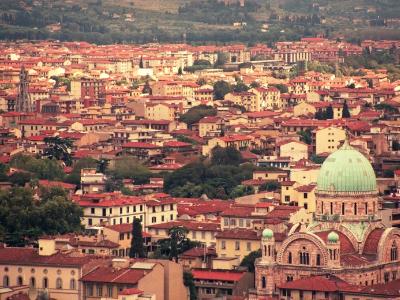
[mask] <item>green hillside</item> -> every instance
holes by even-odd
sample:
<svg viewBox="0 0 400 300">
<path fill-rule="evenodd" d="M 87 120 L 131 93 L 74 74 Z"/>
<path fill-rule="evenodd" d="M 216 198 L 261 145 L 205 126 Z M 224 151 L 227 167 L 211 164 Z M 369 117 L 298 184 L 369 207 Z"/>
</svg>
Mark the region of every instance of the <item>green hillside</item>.
<svg viewBox="0 0 400 300">
<path fill-rule="evenodd" d="M 314 36 L 320 33 L 330 38 L 343 37 L 355 40 L 365 38 L 400 38 L 400 7 L 397 0 L 246 0 L 243 7 L 233 0 L 227 6 L 220 0 L 107 0 L 1 0 L 0 5 L 0 39 L 40 39 L 49 38 L 63 40 L 83 40 L 98 43 L 128 42 L 132 43 L 159 42 L 180 42 L 201 43 L 216 42 L 220 43 L 241 42 L 250 43 L 297 39 L 303 36 Z M 59 28 L 53 24 L 60 24 Z"/>
</svg>

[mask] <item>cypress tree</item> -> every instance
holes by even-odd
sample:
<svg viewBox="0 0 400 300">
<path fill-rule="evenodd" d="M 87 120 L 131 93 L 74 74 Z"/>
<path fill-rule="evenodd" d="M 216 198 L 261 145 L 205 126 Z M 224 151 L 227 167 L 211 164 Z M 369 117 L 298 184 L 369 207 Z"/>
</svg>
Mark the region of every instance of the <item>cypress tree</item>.
<svg viewBox="0 0 400 300">
<path fill-rule="evenodd" d="M 343 104 L 342 114 L 342 118 L 350 118 L 351 115 L 350 114 L 349 110 L 346 99 Z"/>
<path fill-rule="evenodd" d="M 332 105 L 329 105 L 326 111 L 326 119 L 332 119 L 334 118 L 334 114 Z"/>
<path fill-rule="evenodd" d="M 131 258 L 144 258 L 145 256 L 144 247 L 144 243 L 142 233 L 142 227 L 140 219 L 136 218 L 134 218 L 132 229 L 132 233 L 131 246 L 129 254 L 130 259 Z"/>
</svg>

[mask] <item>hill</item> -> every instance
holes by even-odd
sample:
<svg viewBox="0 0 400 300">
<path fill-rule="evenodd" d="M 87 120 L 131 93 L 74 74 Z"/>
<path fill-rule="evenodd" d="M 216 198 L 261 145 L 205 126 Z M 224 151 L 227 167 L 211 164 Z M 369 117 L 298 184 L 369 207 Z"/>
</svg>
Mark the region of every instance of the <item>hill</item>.
<svg viewBox="0 0 400 300">
<path fill-rule="evenodd" d="M 397 0 L 243 0 L 242 4 L 237 0 L 87 0 L 1 0 L 0 5 L 0 39 L 43 39 L 47 38 L 63 40 L 84 40 L 97 43 L 127 42 L 131 43 L 162 42 L 179 42 L 202 43 L 215 42 L 219 43 L 240 42 L 250 43 L 297 39 L 303 36 L 323 35 L 331 38 L 342 37 L 354 40 L 373 37 L 396 39 L 400 39 L 400 7 Z"/>
</svg>

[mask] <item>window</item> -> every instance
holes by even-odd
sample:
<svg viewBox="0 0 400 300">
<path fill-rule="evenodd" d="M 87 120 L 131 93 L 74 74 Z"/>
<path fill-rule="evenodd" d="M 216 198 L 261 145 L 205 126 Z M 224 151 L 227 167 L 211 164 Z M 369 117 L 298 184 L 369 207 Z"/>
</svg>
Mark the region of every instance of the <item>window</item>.
<svg viewBox="0 0 400 300">
<path fill-rule="evenodd" d="M 192 231 L 192 239 L 196 239 L 197 237 L 197 232 L 196 231 Z"/>
<path fill-rule="evenodd" d="M 354 203 L 354 215 L 357 215 L 357 203 Z"/>
<path fill-rule="evenodd" d="M 112 286 L 108 286 L 107 289 L 108 297 L 110 297 L 111 298 L 113 293 L 112 292 L 113 288 L 112 290 Z"/>
<path fill-rule="evenodd" d="M 156 223 L 157 222 L 156 217 L 152 217 L 152 223 Z"/>
<path fill-rule="evenodd" d="M 309 253 L 307 252 L 299 252 L 299 260 L 300 264 L 305 265 L 309 265 Z"/>
<path fill-rule="evenodd" d="M 251 251 L 251 242 L 247 242 L 246 245 L 246 249 L 247 251 Z"/>
<path fill-rule="evenodd" d="M 391 261 L 396 261 L 398 258 L 398 250 L 397 245 L 395 241 L 394 240 L 391 247 L 390 256 Z"/>
<path fill-rule="evenodd" d="M 23 284 L 23 280 L 22 276 L 18 276 L 17 279 L 17 286 L 22 286 Z"/>
<path fill-rule="evenodd" d="M 165 218 L 163 214 L 161 217 L 161 221 L 164 222 L 165 220 Z"/>
<path fill-rule="evenodd" d="M 221 249 L 224 250 L 226 249 L 226 242 L 225 241 L 221 241 Z"/>
<path fill-rule="evenodd" d="M 62 289 L 62 279 L 61 278 L 57 278 L 56 281 L 56 288 L 58 289 Z"/>
<path fill-rule="evenodd" d="M 332 216 L 333 212 L 333 202 L 330 202 L 330 213 Z"/>
<path fill-rule="evenodd" d="M 288 264 L 292 264 L 292 254 L 290 251 L 288 254 Z"/>
<path fill-rule="evenodd" d="M 321 263 L 320 254 L 317 254 L 316 257 L 316 265 L 318 265 L 318 267 Z"/>
<path fill-rule="evenodd" d="M 288 196 L 285 196 L 285 202 L 290 202 L 290 196 L 286 195 Z"/>
<path fill-rule="evenodd" d="M 343 202 L 341 206 L 341 211 L 342 215 L 345 215 L 345 205 Z"/>
<path fill-rule="evenodd" d="M 244 220 L 243 219 L 239 219 L 239 226 L 242 227 L 244 226 Z"/>
<path fill-rule="evenodd" d="M 88 285 L 87 288 L 87 295 L 89 296 L 93 296 L 93 285 Z"/>
<path fill-rule="evenodd" d="M 304 193 L 303 196 L 304 199 L 307 199 L 308 197 L 308 193 Z"/>
<path fill-rule="evenodd" d="M 384 280 L 386 284 L 389 280 L 389 276 L 390 276 L 389 272 L 385 272 L 384 275 Z"/>
<path fill-rule="evenodd" d="M 44 289 L 48 288 L 48 280 L 45 276 L 42 281 L 42 286 Z"/>
<path fill-rule="evenodd" d="M 246 223 L 246 227 L 250 227 L 251 225 L 250 219 L 249 221 L 247 218 Z"/>
<path fill-rule="evenodd" d="M 304 203 L 304 209 L 306 209 L 307 211 L 308 207 L 308 203 Z"/>
<path fill-rule="evenodd" d="M 95 208 L 91 208 L 91 214 L 95 214 Z"/>
<path fill-rule="evenodd" d="M 30 280 L 30 286 L 31 288 L 35 288 L 36 286 L 36 281 L 34 277 L 31 277 Z"/>
<path fill-rule="evenodd" d="M 240 241 L 235 241 L 235 249 L 236 251 L 240 250 Z"/>
<path fill-rule="evenodd" d="M 123 224 L 123 219 L 121 217 L 119 220 L 120 224 Z"/>
<path fill-rule="evenodd" d="M 229 226 L 229 219 L 228 218 L 224 218 L 224 226 Z"/>
<path fill-rule="evenodd" d="M 119 240 L 124 240 L 124 233 L 120 233 L 119 238 Z"/>
<path fill-rule="evenodd" d="M 97 296 L 101 297 L 103 293 L 102 292 L 102 286 L 97 286 Z"/>
<path fill-rule="evenodd" d="M 128 217 L 127 216 L 126 221 L 129 225 L 130 221 L 130 218 Z"/>
<path fill-rule="evenodd" d="M 124 213 L 123 212 L 123 208 L 121 206 L 120 208 L 120 214 Z"/>
<path fill-rule="evenodd" d="M 140 205 L 140 211 L 143 211 L 143 205 Z"/>
<path fill-rule="evenodd" d="M 261 285 L 261 286 L 264 290 L 266 287 L 266 277 L 264 276 L 262 276 Z"/>
<path fill-rule="evenodd" d="M 10 285 L 9 282 L 9 278 L 6 274 L 4 277 L 3 275 L 3 287 L 8 287 Z"/>
<path fill-rule="evenodd" d="M 152 212 L 155 213 L 156 212 L 156 208 L 154 207 L 152 207 Z"/>
<path fill-rule="evenodd" d="M 106 216 L 106 208 L 103 208 L 102 211 L 102 216 Z"/>
<path fill-rule="evenodd" d="M 92 219 L 90 217 L 88 220 L 88 225 L 92 225 Z"/>
<path fill-rule="evenodd" d="M 203 231 L 201 233 L 201 238 L 204 239 L 206 238 L 206 233 L 207 232 Z"/>
<path fill-rule="evenodd" d="M 232 226 L 236 226 L 236 219 L 231 219 L 230 222 L 231 227 Z"/>
<path fill-rule="evenodd" d="M 287 275 L 287 282 L 289 282 L 293 281 L 293 275 Z"/>
<path fill-rule="evenodd" d="M 174 219 L 174 215 L 172 214 L 170 214 L 170 220 L 172 221 Z"/>
<path fill-rule="evenodd" d="M 71 279 L 70 282 L 70 288 L 71 290 L 75 290 L 76 288 L 76 283 L 75 279 Z"/>
<path fill-rule="evenodd" d="M 133 206 L 133 212 L 136 212 L 136 206 Z"/>
<path fill-rule="evenodd" d="M 174 210 L 174 205 L 172 204 L 170 204 L 170 210 Z"/>
</svg>

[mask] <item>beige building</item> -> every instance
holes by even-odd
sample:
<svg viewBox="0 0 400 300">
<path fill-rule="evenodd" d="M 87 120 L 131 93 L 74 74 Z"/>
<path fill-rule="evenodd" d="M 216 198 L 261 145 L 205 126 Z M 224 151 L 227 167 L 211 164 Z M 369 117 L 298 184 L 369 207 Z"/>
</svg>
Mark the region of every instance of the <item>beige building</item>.
<svg viewBox="0 0 400 300">
<path fill-rule="evenodd" d="M 346 131 L 343 129 L 335 127 L 328 127 L 320 129 L 316 129 L 315 134 L 315 153 L 318 155 L 322 153 L 331 153 L 337 150 L 346 137 Z"/>
<path fill-rule="evenodd" d="M 243 258 L 251 252 L 260 249 L 260 236 L 258 232 L 250 229 L 230 229 L 219 232 L 216 236 L 216 243 L 217 241 L 216 249 L 218 257 L 227 258 L 238 258 L 238 261 L 241 262 Z"/>
<path fill-rule="evenodd" d="M 176 111 L 176 107 L 174 105 L 158 103 L 146 103 L 145 112 L 145 117 L 146 119 L 155 120 L 167 120 L 171 121 L 175 120 Z"/>
<path fill-rule="evenodd" d="M 308 159 L 309 145 L 299 141 L 283 141 L 279 146 L 279 156 L 282 157 L 288 157 L 293 161 L 298 161 L 302 159 Z"/>
</svg>

